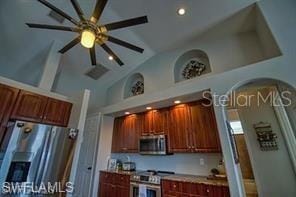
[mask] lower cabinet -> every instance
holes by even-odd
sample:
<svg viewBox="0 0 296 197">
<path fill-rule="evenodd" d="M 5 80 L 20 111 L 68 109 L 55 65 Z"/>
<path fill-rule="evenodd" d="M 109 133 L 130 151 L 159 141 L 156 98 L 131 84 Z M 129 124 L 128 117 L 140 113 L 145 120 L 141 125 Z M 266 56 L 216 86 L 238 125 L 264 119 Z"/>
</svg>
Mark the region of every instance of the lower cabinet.
<svg viewBox="0 0 296 197">
<path fill-rule="evenodd" d="M 99 193 L 99 197 L 129 197 L 130 183 L 130 176 L 128 175 L 119 174 L 108 172 L 102 172 L 101 170 L 100 174 L 100 178 Z"/>
<path fill-rule="evenodd" d="M 230 195 L 228 187 L 226 186 L 211 185 L 196 183 L 187 182 L 175 181 L 166 180 L 162 181 L 162 196 L 165 197 L 230 197 Z"/>
</svg>

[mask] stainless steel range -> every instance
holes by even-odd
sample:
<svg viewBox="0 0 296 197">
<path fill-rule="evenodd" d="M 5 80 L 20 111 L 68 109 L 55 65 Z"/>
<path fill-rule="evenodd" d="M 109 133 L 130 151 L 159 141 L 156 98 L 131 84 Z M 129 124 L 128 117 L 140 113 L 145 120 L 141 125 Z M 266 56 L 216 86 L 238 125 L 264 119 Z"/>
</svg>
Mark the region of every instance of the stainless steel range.
<svg viewBox="0 0 296 197">
<path fill-rule="evenodd" d="M 130 197 L 138 197 L 142 196 L 149 197 L 161 197 L 161 178 L 169 175 L 174 174 L 174 172 L 160 171 L 149 170 L 147 171 L 139 172 L 131 176 L 130 191 Z"/>
</svg>

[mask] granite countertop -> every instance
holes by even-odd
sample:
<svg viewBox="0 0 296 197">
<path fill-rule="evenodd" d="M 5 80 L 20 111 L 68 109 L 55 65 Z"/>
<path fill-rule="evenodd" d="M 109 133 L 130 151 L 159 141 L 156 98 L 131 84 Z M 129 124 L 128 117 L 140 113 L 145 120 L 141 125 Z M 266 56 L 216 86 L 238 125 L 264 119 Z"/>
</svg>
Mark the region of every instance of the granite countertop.
<svg viewBox="0 0 296 197">
<path fill-rule="evenodd" d="M 119 170 L 121 171 L 114 170 L 110 171 L 112 170 L 101 170 L 101 172 L 113 173 L 127 175 L 132 175 L 138 172 L 140 171 L 127 171 Z"/>
<path fill-rule="evenodd" d="M 206 176 L 191 175 L 185 174 L 171 174 L 173 175 L 169 175 L 162 177 L 162 180 L 167 180 L 184 182 L 197 183 L 210 185 L 219 186 L 228 186 L 228 184 L 227 180 L 222 179 L 208 179 L 208 177 Z M 128 175 L 132 175 L 139 172 L 144 172 L 142 171 L 115 171 L 105 170 L 101 170 L 101 172 L 115 173 L 118 174 Z"/>
<path fill-rule="evenodd" d="M 198 183 L 210 185 L 221 186 L 228 186 L 228 184 L 227 180 L 222 179 L 208 179 L 208 177 L 206 176 L 191 175 L 181 174 L 176 174 L 172 175 L 169 175 L 162 178 L 164 180 L 168 180 L 184 182 Z"/>
</svg>

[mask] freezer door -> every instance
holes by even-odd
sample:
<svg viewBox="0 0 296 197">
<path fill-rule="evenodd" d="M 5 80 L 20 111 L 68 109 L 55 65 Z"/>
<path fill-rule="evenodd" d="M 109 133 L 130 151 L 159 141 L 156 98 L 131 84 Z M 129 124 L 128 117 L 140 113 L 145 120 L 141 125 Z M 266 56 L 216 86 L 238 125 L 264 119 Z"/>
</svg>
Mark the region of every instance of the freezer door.
<svg viewBox="0 0 296 197">
<path fill-rule="evenodd" d="M 46 145 L 46 150 L 42 156 L 42 161 L 40 164 L 36 181 L 37 184 L 43 182 L 43 183 L 52 182 L 50 183 L 61 182 L 63 186 L 64 184 L 68 180 L 71 168 L 74 151 L 75 142 L 76 140 L 73 133 L 73 130 L 65 128 L 57 127 L 53 127 L 50 133 L 50 135 Z"/>
</svg>

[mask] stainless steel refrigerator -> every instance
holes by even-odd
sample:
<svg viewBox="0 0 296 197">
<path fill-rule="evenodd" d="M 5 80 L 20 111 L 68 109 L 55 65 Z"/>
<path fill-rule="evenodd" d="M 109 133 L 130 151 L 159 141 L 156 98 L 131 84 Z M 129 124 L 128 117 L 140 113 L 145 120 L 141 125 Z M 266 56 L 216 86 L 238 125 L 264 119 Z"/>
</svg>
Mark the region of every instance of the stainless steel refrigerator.
<svg viewBox="0 0 296 197">
<path fill-rule="evenodd" d="M 7 183 L 22 183 L 26 182 L 33 183 L 37 186 L 43 183 L 59 183 L 63 186 L 68 181 L 71 169 L 74 150 L 77 133 L 77 129 L 72 129 L 53 126 L 33 123 L 20 121 L 17 121 L 11 128 L 11 134 L 8 141 L 6 150 L 2 159 L 0 171 L 0 184 Z"/>
</svg>

